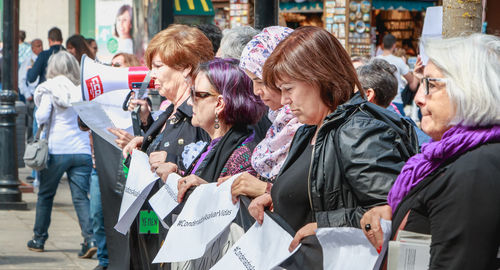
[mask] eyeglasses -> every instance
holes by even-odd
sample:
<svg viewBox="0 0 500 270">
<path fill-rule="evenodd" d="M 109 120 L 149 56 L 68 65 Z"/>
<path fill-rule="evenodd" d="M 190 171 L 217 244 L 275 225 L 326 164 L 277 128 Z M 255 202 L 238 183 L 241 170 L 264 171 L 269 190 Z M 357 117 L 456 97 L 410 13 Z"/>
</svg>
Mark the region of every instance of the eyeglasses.
<svg viewBox="0 0 500 270">
<path fill-rule="evenodd" d="M 431 82 L 441 82 L 446 84 L 447 83 L 447 79 L 445 78 L 433 78 L 425 77 L 421 79 L 421 82 L 424 86 L 425 91 L 425 95 L 427 95 L 431 94 L 431 90 L 436 87 L 435 85 L 430 83 Z M 434 93 L 440 90 L 444 89 L 444 87 L 440 87 L 442 88 L 440 89 L 432 92 Z"/>
<path fill-rule="evenodd" d="M 190 97 L 194 104 L 195 100 L 204 99 L 211 96 L 216 96 L 219 94 L 215 94 L 208 91 L 196 91 L 195 87 L 193 86 L 191 86 L 190 89 Z"/>
</svg>

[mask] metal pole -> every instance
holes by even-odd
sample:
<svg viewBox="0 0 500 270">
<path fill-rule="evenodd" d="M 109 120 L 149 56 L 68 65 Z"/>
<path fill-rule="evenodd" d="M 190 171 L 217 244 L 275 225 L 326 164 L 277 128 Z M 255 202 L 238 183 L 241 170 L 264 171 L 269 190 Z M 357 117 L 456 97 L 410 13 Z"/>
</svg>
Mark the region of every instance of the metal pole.
<svg viewBox="0 0 500 270">
<path fill-rule="evenodd" d="M 166 29 L 169 25 L 174 23 L 174 4 L 173 0 L 165 0 L 161 2 L 161 29 Z"/>
<path fill-rule="evenodd" d="M 262 29 L 266 27 L 271 26 L 278 25 L 279 11 L 279 0 L 255 0 L 254 5 L 254 28 L 258 29 Z"/>
<path fill-rule="evenodd" d="M 18 55 L 18 44 L 19 40 L 18 35 L 18 28 L 19 0 L 4 0 L 3 21 L 3 39 L 4 43 L 3 52 L 2 75 L 2 90 L 0 93 L 0 193 L 0 209 L 11 209 L 20 210 L 27 209 L 27 204 L 21 200 L 22 196 L 19 187 L 17 162 L 16 131 L 16 117 L 15 102 L 17 98 L 17 77 Z"/>
</svg>

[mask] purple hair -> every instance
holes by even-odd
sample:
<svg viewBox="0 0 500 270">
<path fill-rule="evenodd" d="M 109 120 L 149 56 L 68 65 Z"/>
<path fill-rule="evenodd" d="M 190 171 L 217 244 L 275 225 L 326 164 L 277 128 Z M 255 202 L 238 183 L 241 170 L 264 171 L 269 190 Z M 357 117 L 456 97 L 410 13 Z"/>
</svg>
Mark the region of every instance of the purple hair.
<svg viewBox="0 0 500 270">
<path fill-rule="evenodd" d="M 226 124 L 235 126 L 238 125 L 251 125 L 257 123 L 266 111 L 266 107 L 259 97 L 253 94 L 253 84 L 251 80 L 239 66 L 239 61 L 230 57 L 225 59 L 215 59 L 205 63 L 200 64 L 195 74 L 202 72 L 206 74 L 210 82 L 214 87 L 218 93 L 222 95 L 225 103 L 225 108 L 220 116 Z"/>
</svg>

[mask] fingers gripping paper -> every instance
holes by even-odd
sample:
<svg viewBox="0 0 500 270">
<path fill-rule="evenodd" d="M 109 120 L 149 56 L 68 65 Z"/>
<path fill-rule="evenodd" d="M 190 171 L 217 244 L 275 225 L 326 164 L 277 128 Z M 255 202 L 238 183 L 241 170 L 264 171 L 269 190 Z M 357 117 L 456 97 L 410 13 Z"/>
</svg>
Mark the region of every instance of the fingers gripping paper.
<svg viewBox="0 0 500 270">
<path fill-rule="evenodd" d="M 265 213 L 262 226 L 256 222 L 233 246 L 226 254 L 211 270 L 237 269 L 246 270 L 267 270 L 275 267 L 284 261 L 299 249 L 300 245 L 292 252 L 288 252 L 288 248 L 293 239 L 291 235 L 283 229 L 271 218 Z"/>
<path fill-rule="evenodd" d="M 133 150 L 130 168 L 122 200 L 118 221 L 114 228 L 119 232 L 125 235 L 141 207 L 152 188 L 158 178 L 158 176 L 150 170 L 149 159 L 146 153 L 138 150 Z"/>
<path fill-rule="evenodd" d="M 379 269 L 380 264 L 383 257 L 379 255 L 374 247 L 370 243 L 360 228 L 338 227 L 336 228 L 319 228 L 316 233 L 318 239 L 323 249 L 323 254 L 328 254 L 328 256 L 323 256 L 323 269 L 328 270 L 352 269 L 351 270 Z M 387 242 L 390 237 L 391 231 L 391 222 L 381 219 L 381 227 L 384 233 L 384 245 L 381 254 L 384 254 L 387 246 Z"/>
<path fill-rule="evenodd" d="M 232 177 L 218 187 L 215 183 L 199 185 L 189 197 L 182 211 L 175 222 L 170 229 L 160 250 L 152 263 L 185 261 L 200 258 L 211 244 L 227 227 L 234 219 L 239 209 L 239 202 L 233 205 L 231 197 L 231 186 L 234 181 L 239 175 L 239 174 Z"/>
<path fill-rule="evenodd" d="M 177 196 L 178 192 L 177 186 L 178 180 L 182 177 L 177 174 L 171 173 L 165 182 L 165 185 L 154 195 L 150 198 L 149 203 L 157 215 L 160 221 L 165 228 L 168 228 L 163 219 L 178 206 Z"/>
</svg>

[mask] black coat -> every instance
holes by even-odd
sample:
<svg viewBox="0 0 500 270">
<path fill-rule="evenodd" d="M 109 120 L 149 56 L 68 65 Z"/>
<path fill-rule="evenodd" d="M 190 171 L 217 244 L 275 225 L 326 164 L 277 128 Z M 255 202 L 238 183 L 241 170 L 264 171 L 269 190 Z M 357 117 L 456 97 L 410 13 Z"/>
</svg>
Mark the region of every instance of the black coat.
<svg viewBox="0 0 500 270">
<path fill-rule="evenodd" d="M 414 187 L 403 199 L 393 214 L 392 231 L 392 239 L 400 227 L 404 230 L 432 235 L 432 241 L 430 251 L 431 256 L 429 269 L 500 269 L 500 259 L 497 258 L 500 246 L 500 143 L 490 143 L 478 147 L 450 160 L 434 171 Z"/>
<path fill-rule="evenodd" d="M 417 153 L 418 143 L 414 128 L 410 123 L 396 114 L 368 102 L 357 93 L 352 99 L 340 106 L 331 114 L 326 117 L 323 124 L 318 133 L 312 156 L 308 180 L 310 204 L 315 220 L 319 227 L 360 227 L 359 222 L 363 214 L 369 209 L 375 206 L 385 204 L 388 192 L 407 159 Z M 286 169 L 307 145 L 316 130 L 316 126 L 302 126 L 297 132 L 292 143 L 287 160 L 283 166 L 282 171 Z"/>
</svg>

